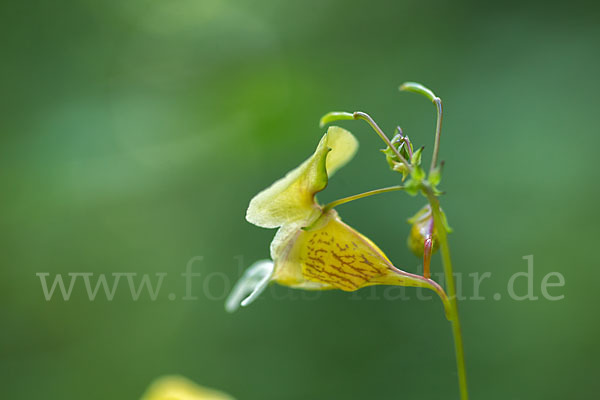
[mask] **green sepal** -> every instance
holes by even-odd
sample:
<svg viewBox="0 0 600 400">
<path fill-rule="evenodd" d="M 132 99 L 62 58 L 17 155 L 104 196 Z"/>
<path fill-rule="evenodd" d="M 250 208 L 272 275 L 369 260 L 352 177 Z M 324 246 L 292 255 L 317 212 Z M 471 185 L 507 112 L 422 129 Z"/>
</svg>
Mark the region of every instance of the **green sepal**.
<svg viewBox="0 0 600 400">
<path fill-rule="evenodd" d="M 394 137 L 394 139 L 399 138 L 397 139 L 400 143 L 400 146 L 398 148 L 400 154 L 408 160 L 412 157 L 409 155 L 413 153 L 413 148 L 412 143 L 409 138 L 408 136 L 404 136 L 403 138 L 401 134 L 399 134 Z M 410 147 L 410 150 L 407 148 Z"/>
<path fill-rule="evenodd" d="M 428 180 L 434 187 L 440 183 L 441 182 L 443 166 L 444 166 L 444 162 L 443 162 L 438 166 L 436 167 L 432 170 L 431 171 L 429 175 Z"/>
<path fill-rule="evenodd" d="M 453 230 L 449 225 L 447 218 L 443 210 L 440 207 L 440 212 L 442 219 L 442 223 L 447 233 L 452 233 L 453 231 Z"/>
<path fill-rule="evenodd" d="M 385 154 L 387 162 L 391 170 L 402 173 L 402 181 L 404 181 L 408 175 L 409 171 L 408 167 L 405 163 L 401 161 L 393 150 L 389 145 L 387 148 L 379 151 Z M 410 160 L 410 153 L 412 153 L 412 145 L 409 140 L 405 140 L 405 138 L 401 134 L 397 134 L 392 138 L 391 143 L 406 160 Z M 409 151 L 408 146 L 411 146 Z"/>
<path fill-rule="evenodd" d="M 411 160 L 411 165 L 415 166 L 419 166 L 421 163 L 421 158 L 424 147 L 419 148 L 416 152 L 414 152 L 412 157 Z"/>
<path fill-rule="evenodd" d="M 397 162 L 399 163 L 395 163 L 395 164 L 392 168 L 393 171 L 400 172 L 402 173 L 402 182 L 404 182 L 409 173 L 408 167 L 403 163 L 401 162 Z"/>
<path fill-rule="evenodd" d="M 395 154 L 394 153 L 390 147 L 389 146 L 385 149 L 380 149 L 381 152 L 385 155 L 387 163 L 388 163 L 389 167 L 393 170 L 397 162 L 394 159 Z"/>
<path fill-rule="evenodd" d="M 439 184 L 441 181 L 441 174 L 439 168 L 436 168 L 430 172 L 428 179 L 430 183 L 430 184 L 434 186 Z"/>
<path fill-rule="evenodd" d="M 414 179 L 410 179 L 405 183 L 404 187 L 405 187 L 404 191 L 410 195 L 415 196 L 420 192 L 421 188 L 421 182 L 419 181 L 415 181 Z"/>
<path fill-rule="evenodd" d="M 438 190 L 435 186 L 431 186 L 433 192 L 435 196 L 439 197 L 440 196 L 445 194 L 445 192 Z"/>
<path fill-rule="evenodd" d="M 418 165 L 414 165 L 412 171 L 412 179 L 418 182 L 419 183 L 423 181 L 426 175 L 424 170 Z"/>
</svg>

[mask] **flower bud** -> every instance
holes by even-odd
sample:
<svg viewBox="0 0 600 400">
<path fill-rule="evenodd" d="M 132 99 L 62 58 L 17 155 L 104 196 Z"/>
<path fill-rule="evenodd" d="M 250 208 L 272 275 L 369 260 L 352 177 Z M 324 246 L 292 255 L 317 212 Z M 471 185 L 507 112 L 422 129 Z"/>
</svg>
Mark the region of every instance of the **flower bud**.
<svg viewBox="0 0 600 400">
<path fill-rule="evenodd" d="M 380 150 L 385 154 L 387 163 L 393 171 L 400 172 L 403 176 L 402 180 L 404 181 L 409 172 L 409 167 L 399 159 L 393 149 L 388 146 L 386 149 Z M 413 152 L 412 145 L 408 136 L 403 136 L 398 126 L 399 133 L 392 138 L 391 143 L 406 160 L 410 162 Z"/>
<path fill-rule="evenodd" d="M 433 216 L 429 205 L 427 205 L 411 218 L 408 221 L 412 226 L 408 239 L 408 246 L 417 257 L 423 257 L 425 246 L 427 239 L 431 242 L 429 245 L 432 255 L 439 247 L 437 239 L 437 233 L 434 226 Z"/>
</svg>

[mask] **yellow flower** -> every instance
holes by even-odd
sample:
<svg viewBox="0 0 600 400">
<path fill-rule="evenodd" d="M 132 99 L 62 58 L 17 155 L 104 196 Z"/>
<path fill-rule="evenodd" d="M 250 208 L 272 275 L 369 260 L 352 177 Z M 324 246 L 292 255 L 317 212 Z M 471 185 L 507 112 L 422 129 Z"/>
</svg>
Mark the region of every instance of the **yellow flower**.
<svg viewBox="0 0 600 400">
<path fill-rule="evenodd" d="M 142 397 L 142 400 L 234 400 L 234 398 L 222 392 L 212 389 L 204 388 L 185 378 L 180 376 L 165 376 L 155 380 L 150 386 Z"/>
<path fill-rule="evenodd" d="M 326 187 L 330 176 L 349 161 L 358 150 L 358 142 L 350 132 L 335 126 L 329 128 L 312 156 L 295 169 L 253 198 L 247 210 L 246 219 L 255 225 L 266 228 L 279 228 L 270 246 L 271 260 L 259 260 L 248 269 L 234 288 L 226 303 L 227 311 L 233 311 L 252 302 L 271 281 L 294 288 L 313 290 L 337 289 L 353 291 L 363 287 L 381 284 L 429 288 L 437 292 L 447 307 L 447 297 L 442 288 L 432 280 L 397 269 L 380 249 L 370 240 L 344 223 L 334 209 L 326 210 L 316 202 L 315 195 Z"/>
</svg>

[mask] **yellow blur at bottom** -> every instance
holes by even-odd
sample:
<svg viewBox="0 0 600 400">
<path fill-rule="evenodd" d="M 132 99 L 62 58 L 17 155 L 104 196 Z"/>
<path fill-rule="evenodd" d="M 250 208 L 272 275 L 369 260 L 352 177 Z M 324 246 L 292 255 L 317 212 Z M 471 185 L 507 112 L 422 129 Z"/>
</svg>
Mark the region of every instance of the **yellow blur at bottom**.
<svg viewBox="0 0 600 400">
<path fill-rule="evenodd" d="M 212 389 L 207 388 L 200 386 L 188 379 L 180 376 L 166 376 L 157 379 L 152 383 L 143 396 L 141 400 L 235 400 L 234 398 L 225 393 Z"/>
</svg>

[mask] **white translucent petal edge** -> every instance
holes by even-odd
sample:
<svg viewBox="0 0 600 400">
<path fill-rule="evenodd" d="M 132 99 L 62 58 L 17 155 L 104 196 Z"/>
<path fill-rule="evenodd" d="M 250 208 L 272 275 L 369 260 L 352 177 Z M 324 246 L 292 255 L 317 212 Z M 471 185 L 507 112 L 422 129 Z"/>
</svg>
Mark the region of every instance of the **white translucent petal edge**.
<svg viewBox="0 0 600 400">
<path fill-rule="evenodd" d="M 246 306 L 253 302 L 263 291 L 266 287 L 271 279 L 274 269 L 274 264 L 272 260 L 260 260 L 251 265 L 236 284 L 228 297 L 226 301 L 225 307 L 228 312 L 235 312 L 240 306 Z"/>
</svg>

